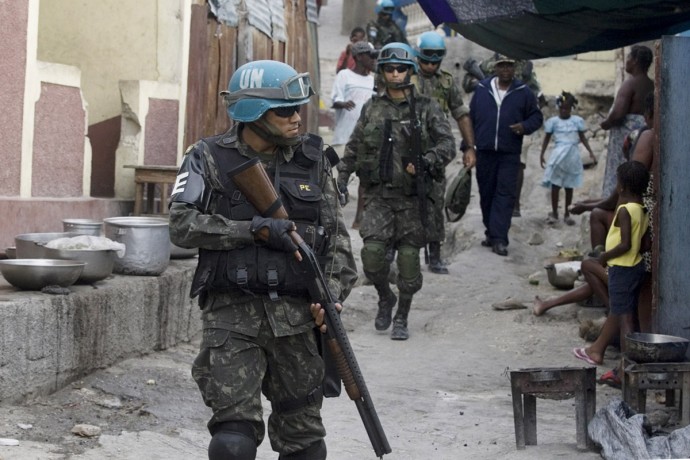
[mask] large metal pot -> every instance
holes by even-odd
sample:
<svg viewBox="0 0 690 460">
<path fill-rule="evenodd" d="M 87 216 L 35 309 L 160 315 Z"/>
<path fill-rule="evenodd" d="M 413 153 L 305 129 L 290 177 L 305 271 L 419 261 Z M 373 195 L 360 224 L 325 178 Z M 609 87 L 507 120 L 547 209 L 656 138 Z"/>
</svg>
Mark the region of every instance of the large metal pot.
<svg viewBox="0 0 690 460">
<path fill-rule="evenodd" d="M 75 260 L 87 263 L 77 281 L 79 283 L 90 284 L 104 279 L 112 274 L 116 257 L 116 251 L 107 249 L 99 249 L 95 250 L 89 249 L 61 249 L 45 248 L 50 259 Z"/>
<path fill-rule="evenodd" d="M 50 241 L 60 238 L 69 238 L 79 236 L 79 233 L 70 232 L 66 233 L 28 233 L 15 236 L 16 258 L 20 259 L 33 258 L 50 259 L 45 246 Z"/>
<path fill-rule="evenodd" d="M 72 232 L 86 235 L 97 236 L 101 236 L 103 226 L 103 222 L 99 220 L 85 219 L 62 219 L 64 232 Z"/>
<path fill-rule="evenodd" d="M 157 276 L 164 272 L 169 263 L 170 253 L 169 225 L 167 219 L 152 217 L 133 216 L 129 217 L 114 217 L 104 219 L 105 227 L 105 237 L 125 245 L 125 256 L 121 258 L 116 258 L 113 271 L 120 274 L 133 275 L 146 275 Z"/>
<path fill-rule="evenodd" d="M 669 362 L 680 362 L 685 361 L 685 356 L 687 352 L 690 341 L 682 337 L 658 334 L 644 333 L 636 333 L 629 333 L 625 338 L 627 351 L 626 354 L 629 359 L 638 363 Z"/>
</svg>

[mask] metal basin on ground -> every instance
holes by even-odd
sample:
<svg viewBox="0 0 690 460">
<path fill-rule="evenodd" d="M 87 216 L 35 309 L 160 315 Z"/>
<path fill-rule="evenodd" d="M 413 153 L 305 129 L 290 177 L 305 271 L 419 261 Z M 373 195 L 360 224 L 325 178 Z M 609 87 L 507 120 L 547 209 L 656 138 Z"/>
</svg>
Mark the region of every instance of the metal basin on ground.
<svg viewBox="0 0 690 460">
<path fill-rule="evenodd" d="M 627 351 L 626 354 L 629 359 L 638 363 L 669 362 L 684 362 L 690 340 L 680 337 L 660 334 L 640 333 L 635 332 L 627 335 L 625 339 Z"/>
<path fill-rule="evenodd" d="M 77 281 L 79 283 L 90 284 L 104 279 L 112 274 L 117 253 L 113 250 L 94 250 L 84 249 L 80 250 L 70 249 L 60 249 L 46 248 L 49 259 L 75 260 L 87 263 Z"/>
<path fill-rule="evenodd" d="M 45 245 L 51 241 L 60 238 L 69 238 L 79 236 L 79 233 L 67 232 L 69 233 L 28 233 L 15 236 L 15 251 L 17 259 L 40 258 L 46 259 L 49 258 L 47 254 Z"/>
<path fill-rule="evenodd" d="M 47 286 L 55 285 L 63 287 L 67 287 L 75 283 L 81 274 L 86 263 L 82 261 L 45 259 L 7 259 L 5 260 L 0 260 L 0 272 L 7 281 L 14 286 L 20 289 L 29 290 L 40 290 Z"/>
</svg>

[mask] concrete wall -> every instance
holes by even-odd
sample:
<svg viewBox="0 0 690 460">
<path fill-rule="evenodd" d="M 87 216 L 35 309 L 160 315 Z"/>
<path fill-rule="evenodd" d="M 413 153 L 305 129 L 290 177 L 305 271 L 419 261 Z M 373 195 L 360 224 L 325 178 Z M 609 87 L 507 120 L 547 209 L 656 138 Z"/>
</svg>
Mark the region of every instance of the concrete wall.
<svg viewBox="0 0 690 460">
<path fill-rule="evenodd" d="M 85 98 L 89 105 L 89 125 L 120 115 L 121 109 L 119 87 L 119 80 L 158 80 L 179 83 L 181 70 L 182 28 L 182 6 L 184 2 L 179 0 L 101 0 L 97 1 L 79 0 L 41 0 L 38 39 L 38 59 L 46 61 L 67 64 L 80 68 L 82 73 L 82 86 Z"/>
<path fill-rule="evenodd" d="M 0 170 L 0 195 L 19 195 L 20 191 L 22 140 L 23 139 L 22 128 L 25 85 L 26 57 L 25 51 L 27 47 L 27 32 L 29 13 L 29 2 L 6 2 L 0 10 L 0 37 L 3 49 L 0 61 L 0 106 L 0 132 L 2 132 L 3 157 L 3 166 Z"/>
<path fill-rule="evenodd" d="M 0 403 L 14 401 L 55 391 L 74 380 L 97 369 L 106 367 L 123 359 L 167 348 L 181 342 L 188 341 L 201 329 L 199 308 L 188 296 L 196 259 L 173 260 L 164 273 L 157 277 L 115 275 L 93 285 L 74 285 L 69 289 L 73 292 L 66 296 L 45 294 L 37 291 L 19 291 L 0 280 Z"/>
</svg>

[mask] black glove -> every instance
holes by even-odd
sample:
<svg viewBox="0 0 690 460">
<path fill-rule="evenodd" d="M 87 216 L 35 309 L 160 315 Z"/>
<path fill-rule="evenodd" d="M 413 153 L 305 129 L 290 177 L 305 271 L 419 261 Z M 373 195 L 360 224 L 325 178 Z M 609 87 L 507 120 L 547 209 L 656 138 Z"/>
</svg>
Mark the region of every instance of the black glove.
<svg viewBox="0 0 690 460">
<path fill-rule="evenodd" d="M 298 249 L 288 233 L 295 229 L 295 223 L 289 220 L 283 219 L 266 218 L 259 216 L 254 216 L 250 226 L 250 232 L 255 235 L 264 227 L 268 230 L 268 236 L 267 241 L 260 237 L 260 241 L 265 241 L 265 246 L 272 249 L 285 252 L 293 252 Z"/>
<path fill-rule="evenodd" d="M 432 178 L 436 179 L 442 175 L 443 171 L 443 167 L 442 163 L 438 162 L 434 154 L 428 153 L 424 155 L 423 160 L 425 169 Z"/>
<path fill-rule="evenodd" d="M 339 194 L 339 199 L 341 206 L 345 206 L 349 201 L 349 194 L 348 187 L 346 183 L 338 183 L 337 186 Z"/>
</svg>

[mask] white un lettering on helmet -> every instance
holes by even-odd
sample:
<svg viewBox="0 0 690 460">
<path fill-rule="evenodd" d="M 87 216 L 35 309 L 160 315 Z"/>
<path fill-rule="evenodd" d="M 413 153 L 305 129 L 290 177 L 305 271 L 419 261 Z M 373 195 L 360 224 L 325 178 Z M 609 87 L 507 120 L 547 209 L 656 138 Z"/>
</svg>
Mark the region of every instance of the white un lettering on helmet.
<svg viewBox="0 0 690 460">
<path fill-rule="evenodd" d="M 253 68 L 249 69 L 243 69 L 241 72 L 239 85 L 241 89 L 256 88 L 262 88 L 262 82 L 264 69 L 258 68 Z"/>
</svg>

